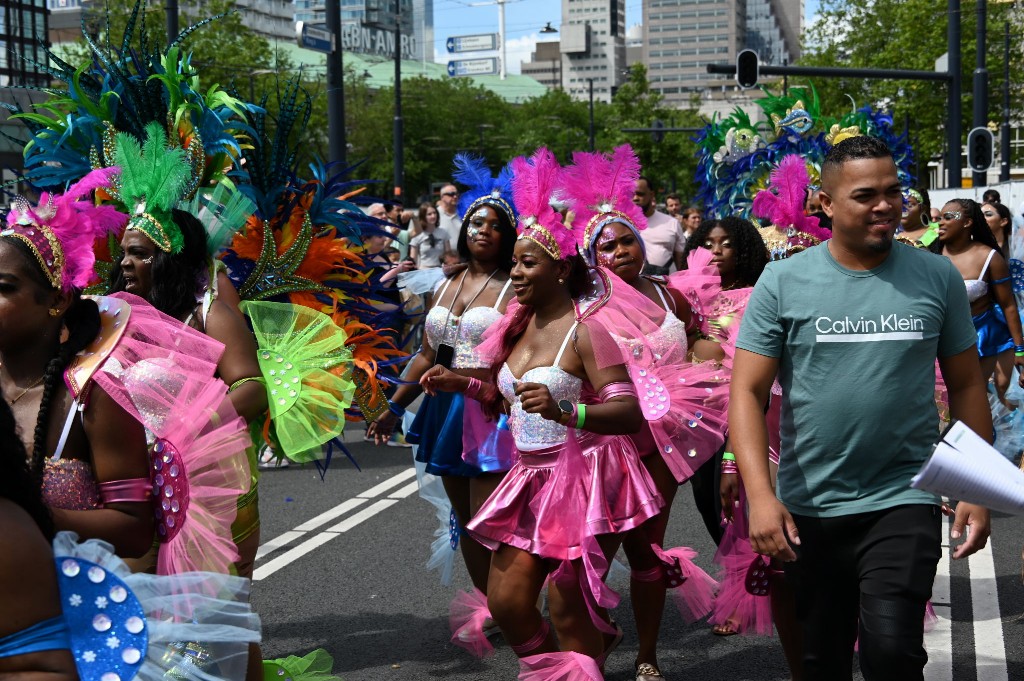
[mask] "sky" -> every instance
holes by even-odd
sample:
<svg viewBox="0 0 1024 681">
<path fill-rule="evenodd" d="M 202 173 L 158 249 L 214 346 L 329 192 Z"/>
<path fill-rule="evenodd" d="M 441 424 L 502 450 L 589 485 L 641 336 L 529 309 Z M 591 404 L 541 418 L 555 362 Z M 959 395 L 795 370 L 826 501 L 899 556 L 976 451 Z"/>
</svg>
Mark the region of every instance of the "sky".
<svg viewBox="0 0 1024 681">
<path fill-rule="evenodd" d="M 507 67 L 508 73 L 519 73 L 521 62 L 529 59 L 537 41 L 558 40 L 558 34 L 542 35 L 540 31 L 548 21 L 557 29 L 561 20 L 561 2 L 557 0 L 505 0 Z M 435 61 L 445 63 L 450 59 L 469 58 L 476 56 L 492 56 L 493 53 L 473 53 L 449 55 L 444 44 L 449 36 L 470 35 L 497 32 L 499 9 L 495 0 L 434 0 L 434 49 Z M 626 27 L 640 23 L 642 16 L 642 0 L 626 0 Z M 820 0 L 805 0 L 805 26 L 817 12 Z"/>
</svg>

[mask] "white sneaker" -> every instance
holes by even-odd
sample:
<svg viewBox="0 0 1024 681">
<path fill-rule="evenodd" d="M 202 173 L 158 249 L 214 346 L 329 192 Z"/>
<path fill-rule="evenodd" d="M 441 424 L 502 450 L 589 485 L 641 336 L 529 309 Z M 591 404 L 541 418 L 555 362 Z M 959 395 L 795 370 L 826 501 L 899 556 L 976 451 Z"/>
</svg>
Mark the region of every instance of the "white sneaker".
<svg viewBox="0 0 1024 681">
<path fill-rule="evenodd" d="M 288 459 L 283 457 L 278 458 L 274 450 L 267 445 L 263 445 L 260 450 L 258 462 L 258 468 L 263 469 L 288 468 L 289 464 Z"/>
</svg>

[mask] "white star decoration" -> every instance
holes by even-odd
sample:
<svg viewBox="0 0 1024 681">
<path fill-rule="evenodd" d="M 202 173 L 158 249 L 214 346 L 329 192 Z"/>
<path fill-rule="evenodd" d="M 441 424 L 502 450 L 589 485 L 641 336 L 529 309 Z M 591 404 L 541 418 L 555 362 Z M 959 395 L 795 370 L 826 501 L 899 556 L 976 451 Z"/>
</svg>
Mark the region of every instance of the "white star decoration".
<svg viewBox="0 0 1024 681">
<path fill-rule="evenodd" d="M 95 601 L 95 607 L 102 610 L 106 608 L 108 604 L 107 598 L 103 596 L 98 596 Z"/>
<path fill-rule="evenodd" d="M 89 650 L 82 653 L 82 658 L 84 662 L 90 663 L 94 662 L 96 658 L 95 652 Z"/>
<path fill-rule="evenodd" d="M 82 597 L 78 594 L 72 594 L 69 598 L 69 604 L 73 607 L 77 607 L 81 605 L 82 601 Z"/>
<path fill-rule="evenodd" d="M 114 635 L 112 635 L 106 639 L 106 644 L 108 648 L 115 649 L 120 646 L 120 640 Z"/>
</svg>

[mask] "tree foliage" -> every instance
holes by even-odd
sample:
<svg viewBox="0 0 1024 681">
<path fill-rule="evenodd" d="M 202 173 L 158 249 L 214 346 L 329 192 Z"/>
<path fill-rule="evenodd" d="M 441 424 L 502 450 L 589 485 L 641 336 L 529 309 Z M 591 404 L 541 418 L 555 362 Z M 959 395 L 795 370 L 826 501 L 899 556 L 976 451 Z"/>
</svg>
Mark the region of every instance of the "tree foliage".
<svg viewBox="0 0 1024 681">
<path fill-rule="evenodd" d="M 947 3 L 934 0 L 821 0 L 820 20 L 806 31 L 801 65 L 892 69 L 934 70 L 936 60 L 947 51 Z M 836 112 L 851 107 L 850 97 L 860 105 L 867 103 L 891 110 L 896 126 L 909 128 L 920 166 L 943 153 L 945 148 L 945 128 L 948 120 L 947 85 L 936 81 L 841 78 L 814 80 L 823 111 Z M 1002 90 L 1004 79 L 1003 35 L 1005 22 L 1010 22 L 1013 36 L 1011 54 L 1011 118 L 1019 121 L 1024 99 L 1019 75 L 1024 67 L 1024 55 L 1019 48 L 1021 32 L 1024 28 L 1024 14 L 1017 3 L 989 2 L 987 6 L 987 66 L 989 73 L 988 121 L 1000 122 L 1002 118 Z M 975 3 L 963 0 L 960 14 L 962 38 L 960 48 L 963 84 L 962 128 L 965 132 L 972 127 L 972 74 L 975 69 L 978 27 Z M 920 179 L 927 174 L 922 170 L 917 173 Z M 791 78 L 790 85 L 800 84 Z"/>
</svg>

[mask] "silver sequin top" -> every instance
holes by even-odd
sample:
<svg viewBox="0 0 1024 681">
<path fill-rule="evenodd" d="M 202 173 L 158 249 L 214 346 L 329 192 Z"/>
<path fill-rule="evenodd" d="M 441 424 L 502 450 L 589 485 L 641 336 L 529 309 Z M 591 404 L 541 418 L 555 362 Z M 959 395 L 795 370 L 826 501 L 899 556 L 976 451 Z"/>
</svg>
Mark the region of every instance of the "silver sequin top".
<svg viewBox="0 0 1024 681">
<path fill-rule="evenodd" d="M 481 342 L 484 332 L 502 319 L 503 314 L 493 307 L 474 307 L 465 311 L 461 318 L 454 314 L 449 315 L 448 308 L 436 305 L 428 313 L 425 320 L 425 333 L 430 346 L 436 349 L 442 342 L 453 343 L 455 350 L 453 368 L 462 369 L 489 368 L 489 364 L 482 359 L 476 351 Z"/>
<path fill-rule="evenodd" d="M 528 451 L 540 449 L 566 442 L 567 428 L 538 414 L 523 412 L 519 399 L 515 392 L 515 384 L 519 381 L 540 383 L 547 386 L 552 397 L 556 402 L 564 399 L 575 404 L 579 402 L 582 390 L 583 379 L 573 376 L 557 366 L 536 367 L 525 372 L 521 379 L 516 379 L 506 364 L 502 366 L 498 376 L 498 388 L 510 405 L 509 427 L 519 451 Z"/>
<path fill-rule="evenodd" d="M 685 326 L 672 312 L 668 311 L 661 325 L 660 330 L 648 338 L 652 351 L 659 354 L 667 354 L 678 347 L 684 354 L 687 348 L 687 335 Z"/>
</svg>

